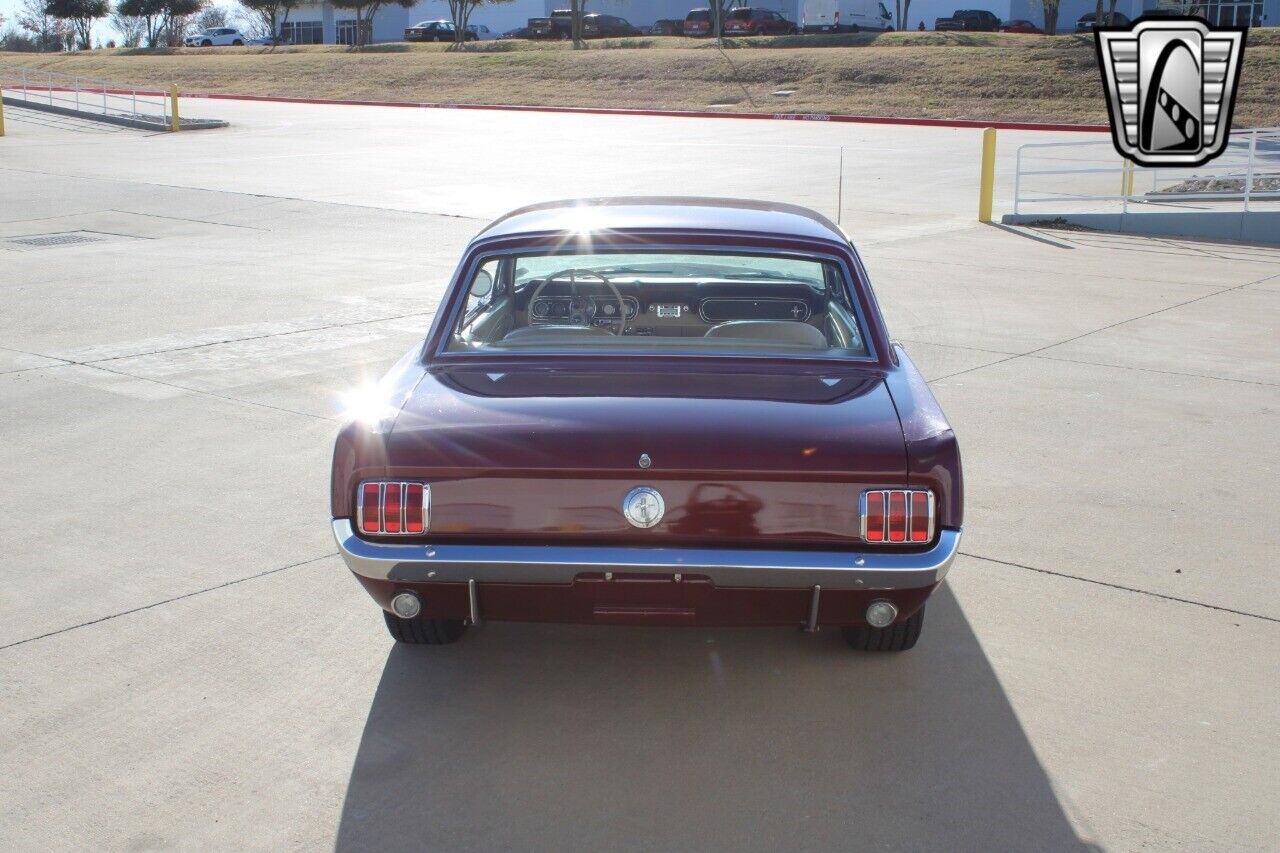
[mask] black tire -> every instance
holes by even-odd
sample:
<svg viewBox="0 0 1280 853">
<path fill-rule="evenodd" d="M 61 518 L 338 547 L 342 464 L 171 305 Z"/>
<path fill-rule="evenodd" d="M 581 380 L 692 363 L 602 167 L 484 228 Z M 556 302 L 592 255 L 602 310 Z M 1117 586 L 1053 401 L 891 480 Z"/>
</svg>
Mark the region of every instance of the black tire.
<svg viewBox="0 0 1280 853">
<path fill-rule="evenodd" d="M 882 652 L 899 652 L 909 650 L 916 644 L 922 629 L 925 608 L 923 606 L 906 621 L 883 628 L 875 628 L 868 625 L 846 627 L 842 628 L 843 637 L 849 646 L 857 651 Z"/>
<path fill-rule="evenodd" d="M 207 40 L 202 41 L 201 46 L 204 47 L 209 47 L 213 46 L 211 40 L 205 39 Z"/>
<path fill-rule="evenodd" d="M 244 44 L 245 43 L 241 40 L 237 39 L 232 42 L 233 47 L 234 46 L 243 46 Z"/>
<path fill-rule="evenodd" d="M 382 611 L 389 632 L 396 641 L 409 644 L 441 645 L 454 643 L 464 635 L 467 625 L 461 620 L 428 619 L 420 617 L 412 619 L 402 619 L 387 611 Z"/>
</svg>

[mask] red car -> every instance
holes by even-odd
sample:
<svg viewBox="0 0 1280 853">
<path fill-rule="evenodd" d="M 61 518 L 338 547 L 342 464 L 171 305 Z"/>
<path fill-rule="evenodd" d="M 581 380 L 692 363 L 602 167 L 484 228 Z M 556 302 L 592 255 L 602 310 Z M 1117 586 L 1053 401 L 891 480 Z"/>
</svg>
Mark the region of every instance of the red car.
<svg viewBox="0 0 1280 853">
<path fill-rule="evenodd" d="M 729 36 L 778 35 L 796 34 L 798 30 L 795 23 L 786 19 L 776 11 L 760 8 L 749 7 L 730 10 L 725 14 L 723 24 L 723 34 Z"/>
<path fill-rule="evenodd" d="M 999 32 L 1030 34 L 1043 34 L 1043 30 L 1035 26 L 1031 21 L 1019 19 L 1010 20 L 1000 25 Z"/>
<path fill-rule="evenodd" d="M 706 199 L 613 199 L 545 204 L 517 210 L 487 226 L 467 247 L 426 339 L 407 353 L 377 386 L 357 395 L 336 443 L 331 479 L 332 529 L 346 563 L 381 608 L 392 637 L 405 643 L 449 643 L 486 620 L 649 625 L 840 627 L 854 649 L 900 652 L 913 646 L 922 629 L 925 601 L 945 576 L 959 546 L 963 506 L 960 459 L 955 435 L 915 365 L 889 337 L 860 257 L 838 226 L 810 211 L 789 205 Z"/>
<path fill-rule="evenodd" d="M 683 24 L 683 34 L 690 37 L 707 36 L 712 35 L 712 16 L 709 8 L 699 8 L 689 12 Z"/>
</svg>

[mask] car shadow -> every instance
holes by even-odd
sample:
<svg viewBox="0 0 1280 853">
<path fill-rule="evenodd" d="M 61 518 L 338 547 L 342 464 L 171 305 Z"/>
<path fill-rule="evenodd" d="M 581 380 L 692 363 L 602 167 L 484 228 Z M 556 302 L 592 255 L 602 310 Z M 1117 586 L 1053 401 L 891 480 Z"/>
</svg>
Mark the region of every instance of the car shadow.
<svg viewBox="0 0 1280 853">
<path fill-rule="evenodd" d="M 854 654 L 830 628 L 815 636 L 789 630 L 661 629 L 495 624 L 474 631 L 453 647 L 396 647 L 389 654 L 352 769 L 335 849 L 764 849 L 1094 849 L 1079 840 L 976 638 L 946 586 L 930 600 L 926 630 L 917 649 L 901 655 Z"/>
</svg>

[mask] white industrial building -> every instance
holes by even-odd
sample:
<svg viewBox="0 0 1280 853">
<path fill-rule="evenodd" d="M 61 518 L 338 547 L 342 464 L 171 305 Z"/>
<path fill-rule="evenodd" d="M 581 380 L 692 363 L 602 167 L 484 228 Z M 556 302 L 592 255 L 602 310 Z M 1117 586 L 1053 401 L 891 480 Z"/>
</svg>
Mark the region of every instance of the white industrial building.
<svg viewBox="0 0 1280 853">
<path fill-rule="evenodd" d="M 355 32 L 354 14 L 349 10 L 337 9 L 326 3 L 301 5 L 293 11 L 283 36 L 294 43 L 353 44 Z M 1044 15 L 1041 0 L 912 0 L 909 9 L 909 22 L 913 30 L 921 20 L 930 30 L 936 17 L 949 16 L 956 8 L 989 10 L 1003 20 L 1026 19 L 1042 27 Z M 664 19 L 683 19 L 692 8 L 703 6 L 695 0 L 587 0 L 586 10 L 621 16 L 642 29 Z M 567 0 L 517 0 L 513 2 L 477 6 L 469 20 L 499 33 L 523 27 L 529 18 L 548 16 L 553 9 L 569 7 Z M 373 42 L 400 41 L 405 28 L 421 21 L 450 19 L 448 4 L 443 0 L 425 0 L 408 9 L 396 5 L 384 6 L 375 17 L 372 35 Z M 1209 0 L 1202 7 L 1201 14 L 1214 24 L 1277 26 L 1280 22 L 1280 0 Z M 771 8 L 803 26 L 806 0 L 739 0 L 738 5 Z M 1080 16 L 1095 10 L 1096 0 L 1061 0 L 1057 31 L 1071 32 Z M 1158 0 L 1118 0 L 1116 10 L 1132 19 L 1140 16 L 1144 10 L 1164 5 Z M 892 12 L 894 0 L 886 0 L 885 4 Z"/>
</svg>

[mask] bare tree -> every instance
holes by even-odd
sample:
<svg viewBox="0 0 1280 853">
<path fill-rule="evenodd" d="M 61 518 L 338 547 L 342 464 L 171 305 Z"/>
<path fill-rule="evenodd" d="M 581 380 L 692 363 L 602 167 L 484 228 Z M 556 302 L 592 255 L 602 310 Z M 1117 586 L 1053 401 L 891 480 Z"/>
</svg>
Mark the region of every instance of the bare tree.
<svg viewBox="0 0 1280 853">
<path fill-rule="evenodd" d="M 897 20 L 896 26 L 899 32 L 910 29 L 909 18 L 909 9 L 911 0 L 896 0 L 895 5 L 895 9 Z"/>
<path fill-rule="evenodd" d="M 298 0 L 240 0 L 241 5 L 259 17 L 267 30 L 267 35 L 278 38 L 288 20 L 290 13 L 296 8 Z"/>
<path fill-rule="evenodd" d="M 465 46 L 466 31 L 471 13 L 478 7 L 484 5 L 496 5 L 505 3 L 514 2 L 514 0 L 448 0 L 451 18 L 455 28 L 455 41 L 457 45 Z"/>
<path fill-rule="evenodd" d="M 59 51 L 63 49 L 64 34 L 66 27 L 64 23 L 48 13 L 44 0 L 25 0 L 18 11 L 16 20 L 19 27 L 30 35 L 38 51 Z"/>
<path fill-rule="evenodd" d="M 191 28 L 197 31 L 202 31 L 207 29 L 220 28 L 228 26 L 228 14 L 225 8 L 210 5 L 201 9 L 190 24 Z"/>
<path fill-rule="evenodd" d="M 110 15 L 110 24 L 120 35 L 119 46 L 126 48 L 136 48 L 140 46 L 146 34 L 146 21 L 140 16 L 125 14 L 118 9 Z"/>
</svg>

